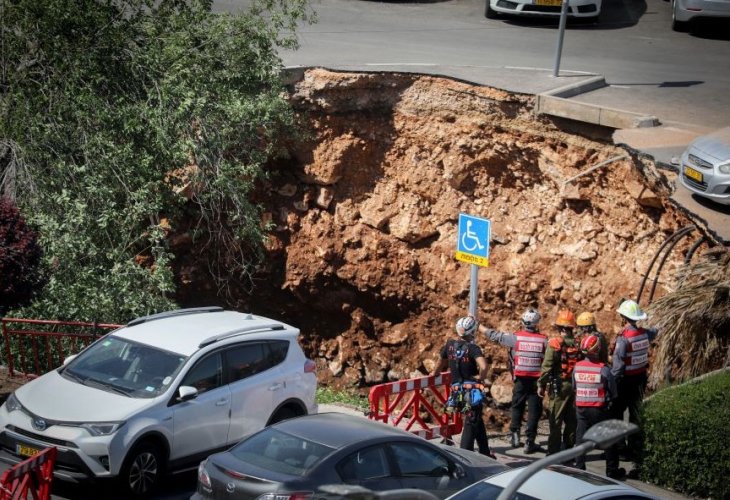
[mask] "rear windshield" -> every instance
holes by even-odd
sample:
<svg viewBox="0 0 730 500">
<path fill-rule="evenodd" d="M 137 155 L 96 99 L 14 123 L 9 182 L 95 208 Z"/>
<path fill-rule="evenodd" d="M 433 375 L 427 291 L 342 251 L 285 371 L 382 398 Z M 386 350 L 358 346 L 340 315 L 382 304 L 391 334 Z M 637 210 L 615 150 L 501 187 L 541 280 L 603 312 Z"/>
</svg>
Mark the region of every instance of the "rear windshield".
<svg viewBox="0 0 730 500">
<path fill-rule="evenodd" d="M 272 428 L 267 428 L 262 431 L 241 442 L 230 451 L 235 457 L 244 462 L 249 463 L 270 471 L 297 476 L 304 476 L 307 470 L 311 469 L 335 449 L 305 439 L 287 434 Z"/>
</svg>

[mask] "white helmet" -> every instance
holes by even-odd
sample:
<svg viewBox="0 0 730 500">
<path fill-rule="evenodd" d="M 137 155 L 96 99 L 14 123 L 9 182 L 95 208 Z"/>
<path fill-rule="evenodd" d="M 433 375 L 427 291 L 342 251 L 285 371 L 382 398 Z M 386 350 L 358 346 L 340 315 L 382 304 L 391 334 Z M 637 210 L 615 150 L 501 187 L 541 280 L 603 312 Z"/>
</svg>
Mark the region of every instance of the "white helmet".
<svg viewBox="0 0 730 500">
<path fill-rule="evenodd" d="M 473 316 L 466 316 L 459 319 L 456 323 L 456 330 L 457 334 L 461 337 L 470 336 L 474 336 L 476 332 L 478 324 L 476 320 Z"/>
<path fill-rule="evenodd" d="M 631 320 L 638 321 L 647 319 L 647 315 L 640 307 L 638 303 L 633 300 L 628 299 L 622 302 L 617 310 L 619 314 Z"/>
<path fill-rule="evenodd" d="M 537 328 L 541 318 L 541 316 L 537 310 L 530 308 L 523 313 L 521 321 L 524 326 L 529 329 L 533 329 Z"/>
</svg>

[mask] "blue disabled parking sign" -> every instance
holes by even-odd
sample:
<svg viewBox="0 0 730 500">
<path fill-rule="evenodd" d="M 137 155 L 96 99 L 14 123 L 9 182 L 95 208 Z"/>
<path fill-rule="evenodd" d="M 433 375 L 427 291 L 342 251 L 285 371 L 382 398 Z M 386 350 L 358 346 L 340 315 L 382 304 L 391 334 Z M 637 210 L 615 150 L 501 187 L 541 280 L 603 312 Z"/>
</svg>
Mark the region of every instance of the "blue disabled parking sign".
<svg viewBox="0 0 730 500">
<path fill-rule="evenodd" d="M 491 233 L 490 220 L 477 217 L 466 214 L 459 214 L 457 251 L 456 252 L 455 258 L 460 261 L 485 267 L 488 266 L 489 248 L 490 237 Z"/>
</svg>

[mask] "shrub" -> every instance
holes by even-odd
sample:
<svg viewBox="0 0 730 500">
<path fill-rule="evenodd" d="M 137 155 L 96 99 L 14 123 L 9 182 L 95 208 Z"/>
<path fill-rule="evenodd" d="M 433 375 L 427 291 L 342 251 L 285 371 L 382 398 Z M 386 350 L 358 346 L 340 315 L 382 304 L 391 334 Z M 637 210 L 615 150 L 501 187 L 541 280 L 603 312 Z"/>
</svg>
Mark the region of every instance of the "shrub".
<svg viewBox="0 0 730 500">
<path fill-rule="evenodd" d="M 727 431 L 730 426 L 730 405 L 726 396 L 730 393 L 730 371 L 723 371 L 693 383 L 672 387 L 658 393 L 645 404 L 643 410 L 643 429 L 645 433 L 645 446 L 641 478 L 695 497 L 708 498 L 730 498 L 730 484 L 725 477 L 730 467 L 730 448 L 728 444 Z"/>
</svg>

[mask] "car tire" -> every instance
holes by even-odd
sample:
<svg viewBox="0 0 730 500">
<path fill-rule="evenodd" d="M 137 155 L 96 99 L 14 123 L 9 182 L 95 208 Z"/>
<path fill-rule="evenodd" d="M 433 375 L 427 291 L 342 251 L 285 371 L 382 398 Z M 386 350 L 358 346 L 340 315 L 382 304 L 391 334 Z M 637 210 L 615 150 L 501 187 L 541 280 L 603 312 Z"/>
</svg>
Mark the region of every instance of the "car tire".
<svg viewBox="0 0 730 500">
<path fill-rule="evenodd" d="M 500 16 L 499 15 L 496 11 L 491 8 L 491 2 L 490 0 L 486 0 L 485 11 L 485 17 L 488 19 L 496 19 Z"/>
<path fill-rule="evenodd" d="M 671 4 L 672 10 L 672 30 L 676 32 L 686 32 L 688 28 L 688 23 L 686 22 L 680 21 L 676 19 L 677 4 L 676 0 L 672 0 Z"/>
<path fill-rule="evenodd" d="M 131 498 L 146 498 L 158 485 L 163 474 L 164 466 L 163 456 L 158 446 L 148 442 L 143 442 L 133 448 L 127 457 L 120 476 L 121 485 Z"/>
</svg>

